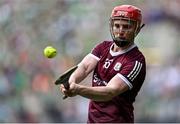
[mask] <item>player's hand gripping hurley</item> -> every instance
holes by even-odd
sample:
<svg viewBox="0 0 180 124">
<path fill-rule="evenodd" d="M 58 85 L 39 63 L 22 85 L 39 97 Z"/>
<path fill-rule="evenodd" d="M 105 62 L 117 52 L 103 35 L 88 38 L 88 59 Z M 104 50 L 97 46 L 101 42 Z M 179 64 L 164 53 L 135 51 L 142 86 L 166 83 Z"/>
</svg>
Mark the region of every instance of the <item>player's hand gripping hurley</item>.
<svg viewBox="0 0 180 124">
<path fill-rule="evenodd" d="M 61 75 L 60 76 L 55 82 L 56 85 L 63 84 L 66 90 L 67 89 L 68 91 L 69 87 L 69 82 L 68 82 L 71 75 L 77 68 L 78 66 L 77 65 L 73 67 L 68 70 Z M 68 96 L 63 96 L 63 99 L 66 99 L 67 97 Z"/>
</svg>

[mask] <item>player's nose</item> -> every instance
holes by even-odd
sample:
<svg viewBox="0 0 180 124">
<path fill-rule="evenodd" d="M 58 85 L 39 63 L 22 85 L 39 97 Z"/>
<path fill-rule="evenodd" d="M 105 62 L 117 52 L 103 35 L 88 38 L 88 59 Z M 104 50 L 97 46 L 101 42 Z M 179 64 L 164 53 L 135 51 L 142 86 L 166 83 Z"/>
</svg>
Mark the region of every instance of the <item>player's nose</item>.
<svg viewBox="0 0 180 124">
<path fill-rule="evenodd" d="M 123 30 L 119 30 L 118 35 L 120 37 L 124 37 L 125 36 L 125 32 Z"/>
</svg>

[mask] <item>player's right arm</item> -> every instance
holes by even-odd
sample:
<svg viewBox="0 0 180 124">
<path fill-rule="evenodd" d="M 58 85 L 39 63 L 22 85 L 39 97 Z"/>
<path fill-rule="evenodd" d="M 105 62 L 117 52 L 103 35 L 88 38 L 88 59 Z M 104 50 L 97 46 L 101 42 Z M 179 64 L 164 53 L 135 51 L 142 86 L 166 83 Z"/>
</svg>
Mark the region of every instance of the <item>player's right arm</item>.
<svg viewBox="0 0 180 124">
<path fill-rule="evenodd" d="M 87 55 L 83 58 L 83 59 L 78 65 L 78 67 L 72 75 L 70 76 L 69 83 L 73 82 L 75 83 L 79 83 L 84 79 L 86 78 L 88 74 L 94 70 L 98 62 L 98 58 L 92 54 L 91 53 Z"/>
</svg>

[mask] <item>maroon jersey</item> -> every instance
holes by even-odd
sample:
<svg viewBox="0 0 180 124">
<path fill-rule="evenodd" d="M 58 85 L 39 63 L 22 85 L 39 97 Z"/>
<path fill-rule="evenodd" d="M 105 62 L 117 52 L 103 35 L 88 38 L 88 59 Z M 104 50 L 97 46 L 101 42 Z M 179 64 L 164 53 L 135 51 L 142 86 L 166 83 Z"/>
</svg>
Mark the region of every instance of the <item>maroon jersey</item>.
<svg viewBox="0 0 180 124">
<path fill-rule="evenodd" d="M 89 107 L 88 122 L 89 123 L 105 123 L 122 122 L 126 123 L 129 122 L 134 122 L 133 105 L 134 100 L 135 102 L 135 98 L 139 91 L 144 81 L 146 73 L 146 68 L 145 59 L 143 55 L 138 49 L 136 45 L 131 46 L 130 48 L 124 51 L 118 52 L 113 52 L 112 49 L 113 45 L 113 41 L 104 41 L 96 46 L 92 51 L 90 55 L 94 56 L 98 61 L 98 63 L 94 71 L 92 81 L 92 86 L 106 86 L 109 81 L 116 75 L 117 75 L 129 86 L 129 90 L 113 98 L 112 100 L 104 102 L 90 101 Z"/>
</svg>

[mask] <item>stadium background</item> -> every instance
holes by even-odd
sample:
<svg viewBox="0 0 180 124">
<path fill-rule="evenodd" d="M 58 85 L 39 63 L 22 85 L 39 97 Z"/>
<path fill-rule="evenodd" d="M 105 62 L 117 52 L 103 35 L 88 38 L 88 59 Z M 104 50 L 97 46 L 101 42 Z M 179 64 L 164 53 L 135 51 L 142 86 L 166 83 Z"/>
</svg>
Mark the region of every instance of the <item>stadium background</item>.
<svg viewBox="0 0 180 124">
<path fill-rule="evenodd" d="M 180 23 L 180 0 L 0 0 L 0 122 L 53 122 L 86 122 L 87 114 L 88 100 L 81 97 L 69 98 L 63 102 L 62 97 L 57 88 L 52 82 L 63 72 L 70 67 L 78 63 L 92 48 L 95 44 L 107 39 L 111 39 L 109 31 L 109 17 L 114 6 L 122 4 L 132 4 L 142 8 L 144 22 L 146 25 L 142 30 L 136 39 L 136 43 L 146 56 L 147 62 L 147 75 L 144 85 L 137 98 L 135 105 L 135 118 L 136 122 L 180 122 L 180 51 Z M 58 54 L 56 58 L 50 60 L 43 57 L 43 48 L 50 44 L 58 49 Z M 85 81 L 90 85 L 91 79 L 89 76 Z"/>
</svg>

